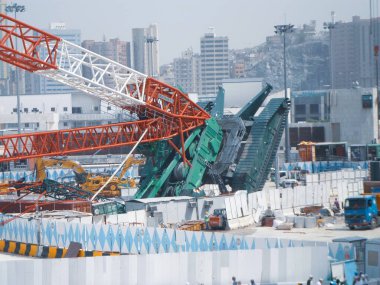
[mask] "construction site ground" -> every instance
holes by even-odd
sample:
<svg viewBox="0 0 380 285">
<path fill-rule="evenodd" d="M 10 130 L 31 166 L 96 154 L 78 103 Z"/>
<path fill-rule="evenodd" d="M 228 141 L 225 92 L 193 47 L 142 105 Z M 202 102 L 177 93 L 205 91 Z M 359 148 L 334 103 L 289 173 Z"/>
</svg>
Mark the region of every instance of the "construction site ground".
<svg viewBox="0 0 380 285">
<path fill-rule="evenodd" d="M 290 230 L 278 230 L 272 227 L 251 226 L 244 228 L 233 230 L 228 231 L 229 233 L 239 235 L 243 235 L 266 238 L 275 238 L 292 239 L 314 241 L 322 241 L 331 242 L 333 239 L 347 237 L 358 236 L 363 237 L 369 239 L 380 238 L 380 227 L 373 229 L 358 229 L 352 230 L 348 229 L 344 223 L 344 217 L 336 217 L 335 223 L 328 223 L 325 227 L 305 228 L 293 228 Z"/>
</svg>

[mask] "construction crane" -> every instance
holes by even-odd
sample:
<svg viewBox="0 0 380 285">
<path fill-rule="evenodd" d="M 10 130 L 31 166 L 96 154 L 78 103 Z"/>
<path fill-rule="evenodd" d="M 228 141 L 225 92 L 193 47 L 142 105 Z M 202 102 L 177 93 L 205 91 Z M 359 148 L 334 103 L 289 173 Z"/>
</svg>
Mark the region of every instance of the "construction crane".
<svg viewBox="0 0 380 285">
<path fill-rule="evenodd" d="M 4 146 L 4 151 L 0 158 L 1 162 L 36 157 L 65 155 L 84 151 L 111 148 L 118 146 L 134 145 L 145 130 L 149 129 L 141 143 L 153 142 L 167 139 L 170 145 L 181 154 L 184 161 L 189 164 L 185 154 L 185 142 L 188 132 L 204 125 L 206 120 L 210 119 L 210 115 L 204 110 L 189 99 L 187 95 L 173 87 L 83 48 L 4 14 L 0 14 L 0 59 L 23 69 L 52 79 L 87 93 L 127 111 L 137 119 L 135 121 L 75 129 L 6 136 L 0 137 L 0 144 Z M 180 137 L 178 147 L 170 139 Z M 15 41 L 21 41 L 16 51 Z"/>
<path fill-rule="evenodd" d="M 207 181 L 216 181 L 225 192 L 224 182 L 230 184 L 233 190 L 247 189 L 249 192 L 261 190 L 273 162 L 289 110 L 289 99 L 272 99 L 257 118 L 253 119 L 272 88 L 268 83 L 235 117 L 217 119 L 189 99 L 187 95 L 175 88 L 120 64 L 8 16 L 0 14 L 0 59 L 31 72 L 50 78 L 87 93 L 129 112 L 135 120 L 122 123 L 66 130 L 40 132 L 28 134 L 12 135 L 0 137 L 0 144 L 5 148 L 0 157 L 0 162 L 38 157 L 66 155 L 79 152 L 131 145 L 135 146 L 141 142 L 137 150 L 147 158 L 141 176 L 141 184 L 134 198 L 142 198 L 164 196 L 200 196 L 205 194 L 198 188 Z M 15 40 L 21 41 L 20 50 L 15 50 Z M 224 98 L 224 92 L 221 88 L 217 97 Z"/>
<path fill-rule="evenodd" d="M 141 143 L 165 142 L 181 156 L 181 160 L 189 167 L 191 158 L 186 153 L 188 147 L 198 141 L 205 143 L 212 141 L 213 149 L 209 160 L 216 156 L 220 146 L 221 131 L 214 119 L 204 110 L 189 99 L 187 95 L 175 88 L 120 64 L 13 18 L 0 13 L 0 29 L 2 36 L 0 40 L 0 60 L 4 61 L 29 71 L 55 80 L 97 97 L 102 100 L 128 111 L 137 120 L 122 123 L 66 130 L 40 132 L 28 134 L 14 135 L 0 137 L 0 144 L 4 146 L 4 151 L 0 158 L 0 162 L 37 157 L 65 155 L 84 151 L 110 148 L 119 146 L 134 145 L 147 129 L 146 135 L 142 138 Z M 14 43 L 18 40 L 22 42 L 17 51 Z"/>
<path fill-rule="evenodd" d="M 74 172 L 78 186 L 82 189 L 94 193 L 105 184 L 109 177 L 106 175 L 94 175 L 89 173 L 77 162 L 71 160 L 55 158 L 37 158 L 35 165 L 36 175 L 36 182 L 43 182 L 46 178 L 46 167 L 56 167 L 70 169 Z M 145 163 L 145 159 L 137 159 L 133 157 L 129 157 L 123 166 L 119 175 L 114 177 L 107 186 L 102 193 L 103 196 L 108 197 L 117 197 L 121 196 L 121 190 L 120 186 L 127 184 L 131 187 L 135 187 L 136 184 L 133 178 L 124 179 L 124 176 L 128 169 L 133 165 L 140 165 Z"/>
</svg>

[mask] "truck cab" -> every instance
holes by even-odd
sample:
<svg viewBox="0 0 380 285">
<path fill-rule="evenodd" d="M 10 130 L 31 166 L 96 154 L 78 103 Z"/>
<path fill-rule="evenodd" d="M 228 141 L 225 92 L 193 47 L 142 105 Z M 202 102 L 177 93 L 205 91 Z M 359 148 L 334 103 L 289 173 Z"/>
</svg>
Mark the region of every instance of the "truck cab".
<svg viewBox="0 0 380 285">
<path fill-rule="evenodd" d="M 210 215 L 209 221 L 209 225 L 211 229 L 216 229 L 225 230 L 227 226 L 227 216 L 226 209 L 214 209 L 214 211 L 212 215 Z"/>
<path fill-rule="evenodd" d="M 345 201 L 344 210 L 345 222 L 348 227 L 352 229 L 359 227 L 365 227 L 374 228 L 379 225 L 380 221 L 378 207 L 376 201 L 376 196 L 368 195 L 363 196 L 348 198 Z"/>
</svg>

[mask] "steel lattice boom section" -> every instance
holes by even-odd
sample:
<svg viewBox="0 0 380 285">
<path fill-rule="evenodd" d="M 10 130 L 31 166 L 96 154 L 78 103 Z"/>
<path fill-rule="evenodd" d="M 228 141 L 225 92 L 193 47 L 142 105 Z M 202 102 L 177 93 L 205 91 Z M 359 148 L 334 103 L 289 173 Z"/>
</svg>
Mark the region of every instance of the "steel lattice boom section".
<svg viewBox="0 0 380 285">
<path fill-rule="evenodd" d="M 148 129 L 147 133 L 143 138 L 142 143 L 146 143 L 154 141 L 158 138 L 163 139 L 168 139 L 173 137 L 173 131 L 170 126 L 166 126 L 164 121 L 159 118 L 141 121 L 129 122 L 99 126 L 55 131 L 31 133 L 31 134 L 12 135 L 0 137 L 0 145 L 4 145 L 4 153 L 0 158 L 2 162 L 18 159 L 32 158 L 44 156 L 56 156 L 75 153 L 88 150 L 94 150 L 111 148 L 121 146 L 133 145 L 137 142 L 144 131 Z"/>
<path fill-rule="evenodd" d="M 179 135 L 182 147 L 184 142 L 184 133 L 190 130 L 203 125 L 205 120 L 210 118 L 209 114 L 189 99 L 187 95 L 175 88 L 104 57 L 61 39 L 8 16 L 0 13 L 0 59 L 24 69 L 50 78 L 97 97 L 104 101 L 136 114 L 141 121 L 128 122 L 121 125 L 108 125 L 91 128 L 84 128 L 65 131 L 57 131 L 20 135 L 0 137 L 0 142 L 5 148 L 4 154 L 0 157 L 0 161 L 6 161 L 24 158 L 73 153 L 83 151 L 132 144 L 136 142 L 134 134 L 143 132 L 144 128 L 149 127 L 148 136 L 142 142 L 148 142 L 169 138 Z M 124 137 L 123 141 L 113 140 L 114 135 L 109 134 L 122 131 L 120 137 Z M 15 44 L 17 40 L 22 42 L 21 48 L 16 50 Z M 16 147 L 22 145 L 21 149 Z M 129 136 L 128 131 L 132 132 Z"/>
<path fill-rule="evenodd" d="M 7 62 L 31 72 L 39 70 L 56 69 L 56 54 L 55 50 L 57 49 L 60 38 L 33 27 L 0 13 L 0 29 L 1 33 L 0 48 L 0 60 Z M 21 45 L 19 45 L 19 50 L 15 50 L 16 40 L 21 41 Z M 45 59 L 41 57 L 40 49 L 46 51 Z"/>
<path fill-rule="evenodd" d="M 147 76 L 125 66 L 62 39 L 61 38 L 57 49 L 55 49 L 56 57 L 56 69 L 42 69 L 34 72 L 92 95 L 94 95 L 103 100 L 119 107 L 122 107 L 126 105 L 145 104 L 142 94 L 144 90 L 145 83 Z M 131 94 L 131 89 L 136 94 Z"/>
</svg>

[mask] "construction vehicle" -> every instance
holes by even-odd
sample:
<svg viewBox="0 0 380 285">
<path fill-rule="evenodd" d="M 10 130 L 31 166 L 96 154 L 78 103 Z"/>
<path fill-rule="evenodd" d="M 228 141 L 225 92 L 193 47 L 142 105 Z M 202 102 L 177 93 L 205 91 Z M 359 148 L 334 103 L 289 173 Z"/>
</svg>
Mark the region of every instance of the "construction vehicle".
<svg viewBox="0 0 380 285">
<path fill-rule="evenodd" d="M 46 172 L 46 168 L 51 167 L 57 167 L 61 168 L 70 169 L 76 174 L 83 174 L 87 175 L 87 174 L 84 168 L 77 162 L 69 160 L 56 158 L 37 158 L 35 162 L 36 182 L 43 182 L 47 177 Z"/>
<path fill-rule="evenodd" d="M 35 166 L 36 170 L 36 182 L 43 182 L 46 178 L 46 167 L 50 167 L 57 166 L 61 168 L 66 168 L 70 169 L 74 172 L 78 186 L 85 191 L 89 191 L 94 193 L 108 181 L 110 177 L 105 175 L 94 175 L 87 173 L 85 169 L 77 162 L 69 160 L 64 159 L 52 158 L 37 158 Z M 124 164 L 119 175 L 112 178 L 103 191 L 102 195 L 106 197 L 117 197 L 121 196 L 121 190 L 119 186 L 128 184 L 129 185 L 136 185 L 134 180 L 130 178 L 125 179 L 124 176 L 128 169 L 133 165 L 141 165 L 146 161 L 143 159 L 137 159 L 133 157 L 129 157 Z"/>
<path fill-rule="evenodd" d="M 344 206 L 344 212 L 345 222 L 348 227 L 352 229 L 359 227 L 365 227 L 374 228 L 380 224 L 380 181 L 374 179 L 379 176 L 379 162 L 370 162 L 370 175 L 371 181 L 363 181 L 364 193 L 360 196 L 346 199 Z"/>
<path fill-rule="evenodd" d="M 209 216 L 209 225 L 210 229 L 215 230 L 225 230 L 227 226 L 227 218 L 226 209 L 214 209 L 213 214 Z"/>
<path fill-rule="evenodd" d="M 64 40 L 6 15 L 0 13 L 0 60 L 57 81 L 92 95 L 129 113 L 136 120 L 113 124 L 73 129 L 4 136 L 0 136 L 0 145 L 4 145 L 4 151 L 0 158 L 1 162 L 47 156 L 54 156 L 124 146 L 133 146 L 147 158 L 139 188 L 134 198 L 142 198 L 185 195 L 190 196 L 202 196 L 205 192 L 196 190 L 204 183 L 215 182 L 221 187 L 221 192 L 227 191 L 223 184 L 229 184 L 233 191 L 245 189 L 249 192 L 261 190 L 271 167 L 282 135 L 289 109 L 289 100 L 285 98 L 277 98 L 270 100 L 261 113 L 255 117 L 273 87 L 268 84 L 234 117 L 210 116 L 218 113 L 208 104 L 209 112 L 190 100 L 187 94 L 176 88 Z M 224 97 L 224 92 L 221 88 L 218 93 L 218 98 Z M 219 113 L 224 107 L 215 103 Z M 16 51 L 15 43 L 18 39 L 21 43 Z"/>
<path fill-rule="evenodd" d="M 375 193 L 371 195 L 365 195 L 357 197 L 347 198 L 344 205 L 344 215 L 346 224 L 351 230 L 356 228 L 367 227 L 373 229 L 379 225 L 380 225 L 380 194 Z"/>
</svg>

